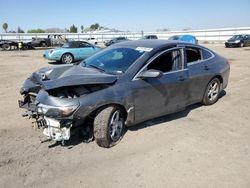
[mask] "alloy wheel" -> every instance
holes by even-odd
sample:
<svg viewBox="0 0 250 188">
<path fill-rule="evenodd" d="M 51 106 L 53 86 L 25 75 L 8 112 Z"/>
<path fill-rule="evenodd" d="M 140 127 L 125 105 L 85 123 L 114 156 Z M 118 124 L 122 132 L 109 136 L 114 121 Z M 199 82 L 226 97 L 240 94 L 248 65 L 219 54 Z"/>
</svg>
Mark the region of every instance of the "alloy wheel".
<svg viewBox="0 0 250 188">
<path fill-rule="evenodd" d="M 219 86 L 217 82 L 212 82 L 209 87 L 208 90 L 208 94 L 207 95 L 209 100 L 212 101 L 216 100 L 217 97 L 219 93 Z"/>
<path fill-rule="evenodd" d="M 110 138 L 115 142 L 119 140 L 122 135 L 123 127 L 124 125 L 123 120 L 120 115 L 120 111 L 118 110 L 114 112 L 110 120 L 109 131 Z"/>
</svg>

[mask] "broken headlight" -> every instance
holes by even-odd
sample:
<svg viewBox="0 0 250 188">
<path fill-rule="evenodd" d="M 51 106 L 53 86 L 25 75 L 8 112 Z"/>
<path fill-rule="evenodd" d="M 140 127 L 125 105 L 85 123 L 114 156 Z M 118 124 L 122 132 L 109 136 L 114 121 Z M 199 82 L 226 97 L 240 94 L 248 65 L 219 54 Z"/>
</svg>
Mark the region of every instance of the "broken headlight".
<svg viewBox="0 0 250 188">
<path fill-rule="evenodd" d="M 49 106 L 47 105 L 39 104 L 38 106 L 38 110 L 37 110 L 39 114 L 42 114 L 48 117 L 66 117 L 70 115 L 76 110 L 77 106 L 60 107 Z"/>
</svg>

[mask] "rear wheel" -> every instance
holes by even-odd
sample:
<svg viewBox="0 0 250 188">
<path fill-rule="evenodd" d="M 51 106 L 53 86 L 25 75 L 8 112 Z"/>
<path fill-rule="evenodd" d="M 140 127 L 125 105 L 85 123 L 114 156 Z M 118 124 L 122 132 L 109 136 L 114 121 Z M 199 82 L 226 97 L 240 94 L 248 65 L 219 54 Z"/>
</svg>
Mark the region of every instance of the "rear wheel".
<svg viewBox="0 0 250 188">
<path fill-rule="evenodd" d="M 69 64 L 69 63 L 73 63 L 74 59 L 73 55 L 68 53 L 64 54 L 63 54 L 61 58 L 62 63 Z"/>
<path fill-rule="evenodd" d="M 10 51 L 11 49 L 11 45 L 9 44 L 3 44 L 2 46 L 3 50 Z"/>
<path fill-rule="evenodd" d="M 101 147 L 109 148 L 117 144 L 122 138 L 124 133 L 125 125 L 125 119 L 124 114 L 121 109 L 120 109 L 116 107 L 107 107 L 99 112 L 96 116 L 94 122 L 94 136 L 97 144 Z"/>
<path fill-rule="evenodd" d="M 220 82 L 218 78 L 215 78 L 211 80 L 208 85 L 205 92 L 203 99 L 203 104 L 207 105 L 211 105 L 218 101 L 220 90 Z"/>
</svg>

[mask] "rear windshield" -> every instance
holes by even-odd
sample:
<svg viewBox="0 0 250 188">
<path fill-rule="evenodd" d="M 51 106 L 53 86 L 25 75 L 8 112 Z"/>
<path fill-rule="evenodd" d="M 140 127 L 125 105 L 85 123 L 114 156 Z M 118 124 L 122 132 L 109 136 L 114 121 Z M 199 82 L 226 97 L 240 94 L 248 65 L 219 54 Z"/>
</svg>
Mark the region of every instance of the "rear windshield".
<svg viewBox="0 0 250 188">
<path fill-rule="evenodd" d="M 61 47 L 66 48 L 75 48 L 79 46 L 79 43 L 75 42 L 66 42 L 68 43 L 63 43 L 65 44 Z"/>
<path fill-rule="evenodd" d="M 168 39 L 170 40 L 179 40 L 180 36 L 173 36 Z"/>
</svg>

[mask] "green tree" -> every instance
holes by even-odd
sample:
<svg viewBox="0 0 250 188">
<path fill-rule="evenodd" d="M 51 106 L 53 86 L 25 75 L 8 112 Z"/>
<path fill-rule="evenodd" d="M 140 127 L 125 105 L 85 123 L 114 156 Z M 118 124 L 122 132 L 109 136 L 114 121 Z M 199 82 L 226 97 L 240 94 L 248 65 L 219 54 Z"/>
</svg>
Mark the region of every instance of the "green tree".
<svg viewBox="0 0 250 188">
<path fill-rule="evenodd" d="M 77 33 L 77 29 L 78 30 L 76 26 L 74 24 L 70 27 L 69 32 L 72 33 Z"/>
<path fill-rule="evenodd" d="M 17 32 L 18 33 L 25 33 L 18 25 Z"/>
<path fill-rule="evenodd" d="M 82 34 L 84 30 L 84 26 L 82 25 L 81 25 L 81 32 Z"/>
<path fill-rule="evenodd" d="M 39 28 L 37 29 L 32 29 L 27 31 L 27 33 L 45 33 L 45 30 Z"/>
<path fill-rule="evenodd" d="M 97 23 L 93 24 L 90 26 L 91 31 L 92 30 L 98 30 L 100 27 L 101 26 Z"/>
<path fill-rule="evenodd" d="M 6 33 L 7 33 L 8 25 L 7 23 L 4 23 L 2 26 Z"/>
</svg>

